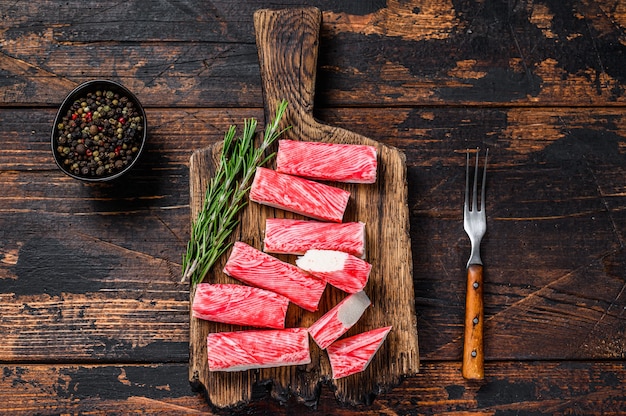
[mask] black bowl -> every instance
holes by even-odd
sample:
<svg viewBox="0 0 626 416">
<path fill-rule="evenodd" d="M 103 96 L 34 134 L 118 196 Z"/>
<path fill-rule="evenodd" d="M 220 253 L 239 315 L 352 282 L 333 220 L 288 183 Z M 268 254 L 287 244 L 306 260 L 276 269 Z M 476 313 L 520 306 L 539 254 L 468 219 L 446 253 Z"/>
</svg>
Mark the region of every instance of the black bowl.
<svg viewBox="0 0 626 416">
<path fill-rule="evenodd" d="M 62 171 L 73 178 L 89 182 L 100 182 L 113 180 L 125 174 L 137 163 L 144 149 L 147 135 L 147 121 L 143 107 L 135 95 L 121 84 L 107 80 L 92 80 L 82 84 L 69 93 L 61 105 L 55 118 L 51 138 L 51 146 L 55 162 Z"/>
</svg>

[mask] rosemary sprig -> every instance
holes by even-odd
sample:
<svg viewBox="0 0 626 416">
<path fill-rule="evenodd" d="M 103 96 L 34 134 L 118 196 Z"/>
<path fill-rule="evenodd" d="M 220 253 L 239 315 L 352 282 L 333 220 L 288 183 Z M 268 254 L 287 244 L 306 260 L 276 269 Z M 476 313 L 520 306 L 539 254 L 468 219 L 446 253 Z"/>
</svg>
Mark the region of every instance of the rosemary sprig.
<svg viewBox="0 0 626 416">
<path fill-rule="evenodd" d="M 275 154 L 265 156 L 266 150 L 286 129 L 279 130 L 279 123 L 283 116 L 287 107 L 287 103 L 284 99 L 279 105 L 274 118 L 266 127 L 260 145 L 256 147 L 254 141 L 257 122 L 254 118 L 245 120 L 242 135 L 236 139 L 236 126 L 231 126 L 225 135 L 218 168 L 210 182 L 205 195 L 202 208 L 194 222 L 182 265 L 183 271 L 182 282 L 190 279 L 193 285 L 200 283 L 217 260 L 231 245 L 228 240 L 230 235 L 239 222 L 238 213 L 247 203 L 246 196 L 257 167 L 266 164 Z"/>
</svg>

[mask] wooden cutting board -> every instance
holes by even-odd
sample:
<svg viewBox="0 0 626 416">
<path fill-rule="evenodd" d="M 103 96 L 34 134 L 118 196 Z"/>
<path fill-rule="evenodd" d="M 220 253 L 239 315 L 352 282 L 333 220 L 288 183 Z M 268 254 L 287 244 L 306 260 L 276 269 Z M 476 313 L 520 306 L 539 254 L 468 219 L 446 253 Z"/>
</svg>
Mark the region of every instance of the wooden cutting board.
<svg viewBox="0 0 626 416">
<path fill-rule="evenodd" d="M 280 101 L 284 98 L 290 103 L 281 126 L 292 126 L 283 139 L 374 145 L 378 150 L 378 180 L 374 185 L 334 184 L 350 191 L 351 197 L 343 221 L 361 221 L 366 223 L 367 259 L 373 266 L 366 291 L 373 304 L 345 337 L 383 326 L 394 327 L 365 372 L 334 381 L 327 355 L 311 340 L 311 365 L 228 373 L 208 371 L 206 339 L 209 332 L 237 330 L 235 326 L 207 322 L 190 317 L 190 382 L 205 392 L 211 404 L 219 408 L 238 406 L 249 402 L 255 393 L 255 386 L 262 386 L 263 391 L 270 387 L 272 396 L 281 401 L 293 396 L 308 404 L 315 404 L 322 384 L 329 383 L 340 401 L 352 404 L 369 403 L 376 395 L 400 383 L 403 376 L 418 373 L 419 358 L 413 284 L 405 157 L 400 151 L 344 129 L 324 125 L 313 118 L 313 107 L 321 13 L 317 8 L 296 8 L 281 10 L 260 10 L 255 13 L 254 20 L 264 92 L 266 121 L 273 116 Z M 206 188 L 215 169 L 220 149 L 220 144 L 193 153 L 190 163 L 190 199 L 192 219 L 196 217 L 201 208 Z M 232 237 L 261 249 L 265 220 L 269 217 L 303 218 L 251 202 L 242 212 L 240 225 Z M 287 327 L 307 327 L 347 295 L 329 286 L 323 295 L 318 313 L 310 313 L 290 304 L 287 319 Z M 215 283 L 235 282 L 221 271 L 230 253 L 226 253 L 203 281 Z M 294 262 L 296 256 L 279 256 L 286 261 Z M 195 293 L 191 287 L 191 300 Z"/>
</svg>

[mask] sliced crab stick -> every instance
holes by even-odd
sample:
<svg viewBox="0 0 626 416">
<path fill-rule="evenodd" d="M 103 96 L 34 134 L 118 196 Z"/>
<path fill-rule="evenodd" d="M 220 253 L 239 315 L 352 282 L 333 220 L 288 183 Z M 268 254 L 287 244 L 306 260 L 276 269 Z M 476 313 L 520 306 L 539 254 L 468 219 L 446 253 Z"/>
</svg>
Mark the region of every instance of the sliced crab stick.
<svg viewBox="0 0 626 416">
<path fill-rule="evenodd" d="M 289 303 L 287 298 L 274 292 L 250 286 L 234 284 L 217 284 L 199 283 L 196 288 L 192 306 L 192 314 L 195 318 L 222 323 L 265 328 L 281 329 L 285 327 L 285 319 Z"/>
<path fill-rule="evenodd" d="M 375 146 L 363 145 L 327 143 L 321 142 L 311 142 L 287 140 L 280 140 L 276 160 L 276 171 L 283 173 L 314 179 L 342 182 L 371 184 L 376 182 L 377 164 L 377 152 Z"/>
<path fill-rule="evenodd" d="M 378 350 L 382 345 L 392 327 L 390 326 L 376 329 L 347 338 L 336 341 L 327 348 L 328 355 L 332 369 L 333 379 L 339 379 L 365 370 Z"/>
<path fill-rule="evenodd" d="M 365 224 L 361 222 L 333 223 L 310 220 L 304 220 L 273 218 L 267 218 L 266 222 L 263 251 L 270 253 L 303 255 L 308 249 L 321 249 L 341 251 L 363 258 L 365 253 Z"/>
<path fill-rule="evenodd" d="M 361 291 L 366 285 L 371 271 L 372 265 L 365 261 L 352 255 L 340 251 L 311 249 L 307 251 L 304 256 L 299 257 L 296 261 L 297 266 L 331 285 L 348 293 L 355 293 Z"/>
<path fill-rule="evenodd" d="M 320 318 L 312 325 L 308 329 L 309 333 L 321 349 L 325 349 L 346 332 L 358 321 L 364 312 L 372 303 L 365 292 L 361 291 L 346 297 L 334 307 Z"/>
<path fill-rule="evenodd" d="M 282 261 L 251 246 L 242 242 L 235 242 L 231 253 L 223 271 L 228 275 L 250 285 L 275 292 L 289 299 L 290 301 L 308 311 L 316 311 L 321 297 L 325 288 L 326 283 L 316 278 L 293 265 Z"/>
<path fill-rule="evenodd" d="M 338 188 L 298 177 L 279 173 L 270 169 L 259 167 L 256 171 L 249 195 L 250 200 L 262 204 L 282 209 L 316 219 L 333 222 L 341 222 L 350 196 L 349 192 Z"/>
<path fill-rule="evenodd" d="M 311 363 L 308 334 L 306 328 L 288 328 L 275 330 L 256 330 L 210 333 L 207 338 L 207 347 L 209 371 L 240 371 L 252 369 L 307 364 Z"/>
</svg>

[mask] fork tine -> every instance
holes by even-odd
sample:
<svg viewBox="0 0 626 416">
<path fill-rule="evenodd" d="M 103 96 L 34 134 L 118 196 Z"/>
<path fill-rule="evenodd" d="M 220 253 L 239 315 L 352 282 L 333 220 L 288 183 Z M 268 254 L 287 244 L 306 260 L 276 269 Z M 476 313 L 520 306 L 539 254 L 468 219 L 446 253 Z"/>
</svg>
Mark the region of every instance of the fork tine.
<svg viewBox="0 0 626 416">
<path fill-rule="evenodd" d="M 466 183 L 465 187 L 464 204 L 464 212 L 467 212 L 469 208 L 469 173 L 470 156 L 469 149 L 466 153 Z"/>
<path fill-rule="evenodd" d="M 484 164 L 482 181 L 481 196 L 481 211 L 484 211 L 485 203 L 485 197 L 486 179 L 486 175 L 488 158 L 489 148 L 487 148 L 486 151 L 485 159 Z"/>
<path fill-rule="evenodd" d="M 472 202 L 471 211 L 476 211 L 477 209 L 477 183 L 478 179 L 479 157 L 479 148 L 477 148 L 476 155 L 476 162 L 474 172 L 473 189 L 472 198 Z"/>
</svg>

